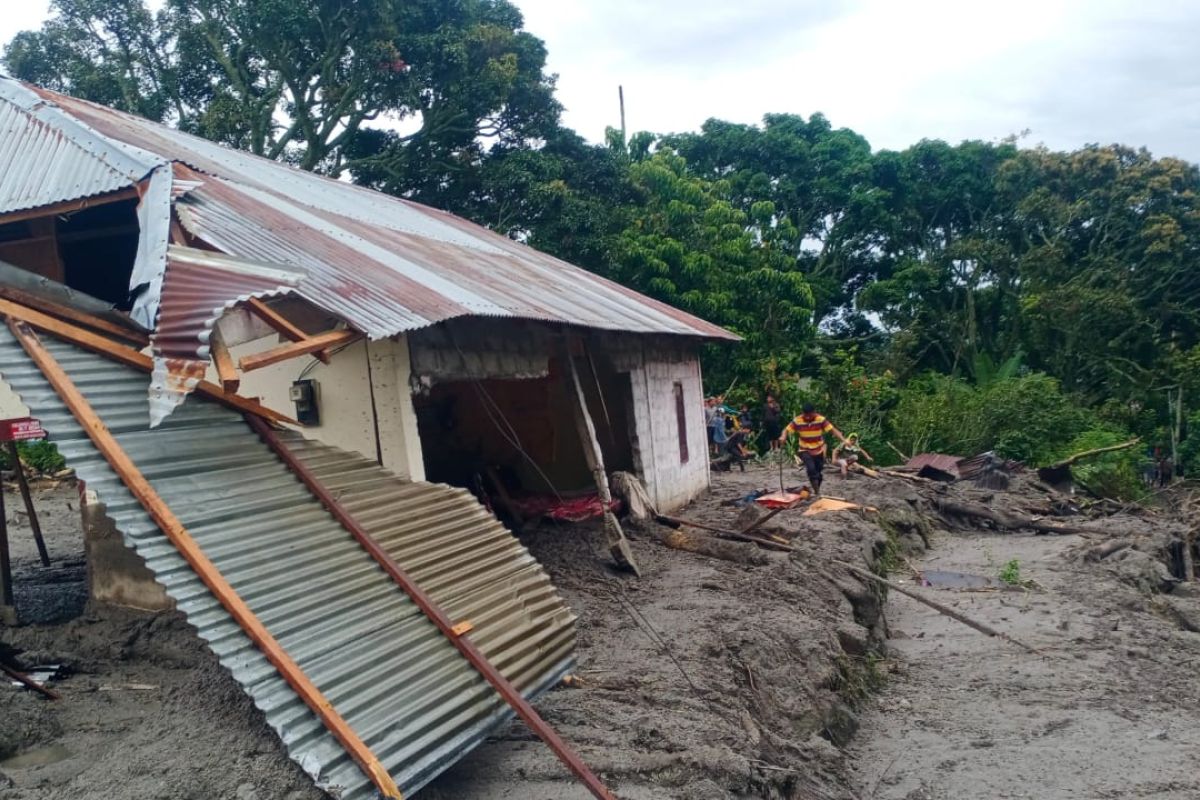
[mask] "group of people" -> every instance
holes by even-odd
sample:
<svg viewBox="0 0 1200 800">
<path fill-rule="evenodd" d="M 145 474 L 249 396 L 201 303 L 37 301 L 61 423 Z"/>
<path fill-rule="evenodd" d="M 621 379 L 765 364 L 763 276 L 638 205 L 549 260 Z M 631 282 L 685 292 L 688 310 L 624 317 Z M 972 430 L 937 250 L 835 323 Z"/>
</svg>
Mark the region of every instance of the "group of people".
<svg viewBox="0 0 1200 800">
<path fill-rule="evenodd" d="M 798 438 L 798 460 L 804 467 L 809 484 L 814 494 L 820 494 L 827 451 L 826 434 L 832 434 L 840 441 L 832 454 L 833 462 L 844 478 L 850 468 L 864 458 L 873 462 L 873 457 L 862 446 L 856 433 L 845 435 L 824 416 L 818 413 L 812 403 L 803 405 L 802 412 L 785 424 L 782 407 L 773 394 L 768 394 L 762 408 L 762 427 L 767 446 L 773 451 L 784 447 L 789 436 L 795 434 Z M 710 447 L 716 457 L 729 456 L 741 463 L 753 453 L 747 448 L 753 429 L 749 408 L 744 404 L 737 411 L 725 405 L 723 395 L 705 399 L 705 418 Z"/>
</svg>

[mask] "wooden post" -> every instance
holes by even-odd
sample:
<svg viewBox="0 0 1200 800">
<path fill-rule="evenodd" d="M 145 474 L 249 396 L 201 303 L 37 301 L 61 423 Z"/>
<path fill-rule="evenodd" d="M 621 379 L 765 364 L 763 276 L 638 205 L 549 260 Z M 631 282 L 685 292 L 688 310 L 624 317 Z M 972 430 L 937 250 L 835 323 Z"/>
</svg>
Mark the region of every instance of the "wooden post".
<svg viewBox="0 0 1200 800">
<path fill-rule="evenodd" d="M 43 566 L 50 567 L 50 560 L 31 495 L 27 480 L 20 462 L 16 441 L 9 441 L 8 448 L 11 461 L 14 468 L 18 484 L 29 519 L 32 532 Z"/>
<path fill-rule="evenodd" d="M 101 454 L 196 574 L 289 685 L 322 722 L 385 797 L 400 798 L 400 792 L 390 775 L 371 751 L 267 629 L 203 551 L 188 531 L 126 453 L 67 374 L 28 326 L 9 318 L 8 323 L 15 337 L 81 426 Z"/>
<path fill-rule="evenodd" d="M 0 624 L 16 625 L 17 621 L 8 537 L 7 528 L 7 519 L 2 486 L 0 486 Z"/>
<path fill-rule="evenodd" d="M 578 434 L 581 440 L 586 461 L 593 476 L 604 512 L 603 525 L 610 552 L 618 565 L 629 569 L 641 577 L 627 540 L 616 517 L 609 509 L 612 499 L 601 448 L 597 436 L 595 426 L 588 409 L 586 399 L 569 345 L 564 350 L 564 356 L 569 375 L 568 379 L 568 393 L 575 397 L 572 405 Z"/>
<path fill-rule="evenodd" d="M 225 343 L 219 330 L 213 329 L 210 341 L 210 347 L 213 358 L 213 362 L 218 374 L 219 380 L 225 392 L 232 394 L 237 392 L 240 385 L 240 377 L 237 371 L 235 363 L 229 350 Z"/>
<path fill-rule="evenodd" d="M 247 415 L 246 420 L 251 427 L 332 515 L 412 600 L 420 610 L 454 645 L 463 656 L 498 693 L 535 734 L 546 743 L 569 770 L 582 781 L 598 800 L 616 800 L 603 783 L 511 683 L 465 635 L 474 627 L 467 621 L 455 623 L 446 613 L 391 556 L 350 513 L 335 495 L 279 438 L 273 429 L 261 419 Z"/>
</svg>

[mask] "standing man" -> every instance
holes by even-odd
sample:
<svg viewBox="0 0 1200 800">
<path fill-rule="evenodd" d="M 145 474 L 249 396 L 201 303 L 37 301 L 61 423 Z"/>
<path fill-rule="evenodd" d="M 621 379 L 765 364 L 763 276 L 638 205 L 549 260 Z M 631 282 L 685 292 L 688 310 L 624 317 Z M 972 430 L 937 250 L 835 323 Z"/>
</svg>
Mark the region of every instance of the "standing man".
<svg viewBox="0 0 1200 800">
<path fill-rule="evenodd" d="M 772 394 L 768 394 L 763 409 L 763 424 L 764 432 L 771 450 L 775 450 L 779 445 L 779 437 L 782 431 L 782 409 Z"/>
<path fill-rule="evenodd" d="M 814 406 L 810 403 L 804 405 L 801 415 L 797 416 L 785 427 L 778 440 L 781 444 L 785 442 L 789 433 L 795 431 L 799 438 L 800 457 L 804 465 L 809 482 L 815 496 L 819 495 L 823 477 L 822 473 L 824 465 L 826 449 L 825 434 L 831 432 L 845 445 L 847 441 L 845 436 L 823 416 L 817 413 Z"/>
</svg>

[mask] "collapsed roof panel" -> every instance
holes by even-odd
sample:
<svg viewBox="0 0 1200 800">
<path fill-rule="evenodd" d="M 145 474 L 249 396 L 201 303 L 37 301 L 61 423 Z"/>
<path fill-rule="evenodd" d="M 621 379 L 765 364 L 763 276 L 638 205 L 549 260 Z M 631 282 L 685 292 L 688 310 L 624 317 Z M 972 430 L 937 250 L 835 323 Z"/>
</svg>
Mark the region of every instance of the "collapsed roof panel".
<svg viewBox="0 0 1200 800">
<path fill-rule="evenodd" d="M 89 401 L 104 424 L 236 592 L 384 766 L 407 796 L 474 747 L 511 713 L 500 697 L 252 431 L 240 415 L 206 400 L 190 403 L 157 429 L 148 428 L 144 375 L 44 335 L 43 343 Z M 429 499 L 418 515 L 425 524 L 414 541 L 393 554 L 456 611 L 478 610 L 488 644 L 510 671 L 528 696 L 553 684 L 571 665 L 573 620 L 525 550 L 483 523 L 478 505 L 451 491 L 417 485 L 399 494 L 387 477 L 332 452 L 305 454 L 349 495 L 394 515 L 409 500 Z M 139 554 L 221 662 L 264 713 L 294 759 L 323 788 L 347 800 L 375 796 L 373 784 L 204 585 L 123 484 L 8 330 L 0 325 L 0 374 L 39 418 L 70 465 L 100 497 L 128 545 Z M 505 630 L 516 619 L 516 642 L 493 642 L 498 628 L 486 635 L 490 620 L 502 620 Z"/>
</svg>

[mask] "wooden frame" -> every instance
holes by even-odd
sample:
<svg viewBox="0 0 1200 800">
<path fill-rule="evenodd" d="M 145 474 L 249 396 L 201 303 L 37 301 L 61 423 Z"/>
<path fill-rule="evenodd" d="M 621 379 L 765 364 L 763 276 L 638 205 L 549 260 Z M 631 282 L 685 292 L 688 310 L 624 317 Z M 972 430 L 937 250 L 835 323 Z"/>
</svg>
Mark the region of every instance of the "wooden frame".
<svg viewBox="0 0 1200 800">
<path fill-rule="evenodd" d="M 293 342 L 302 342 L 310 338 L 309 335 L 268 305 L 261 298 L 251 297 L 245 304 L 249 310 L 278 333 Z M 320 350 L 314 352 L 314 356 L 327 366 L 330 362 L 330 357 L 328 353 Z"/>
<path fill-rule="evenodd" d="M 139 197 L 139 191 L 137 186 L 132 186 L 100 195 L 61 202 L 36 208 L 0 214 L 0 225 L 4 225 L 42 217 L 48 217 L 79 212 L 94 207 Z"/>
<path fill-rule="evenodd" d="M 354 330 L 335 330 L 307 337 L 298 341 L 261 352 L 241 357 L 239 364 L 241 371 L 245 373 L 300 356 L 348 344 L 363 336 Z"/>
<path fill-rule="evenodd" d="M 92 332 L 13 302 L 0 298 L 0 314 L 26 323 L 35 328 L 50 333 L 78 346 L 139 370 L 149 373 L 153 371 L 154 362 L 151 357 Z M 255 415 L 276 422 L 300 427 L 300 423 L 253 400 L 225 392 L 222 387 L 207 381 L 200 381 L 196 387 L 196 391 L 238 411 Z"/>
</svg>

